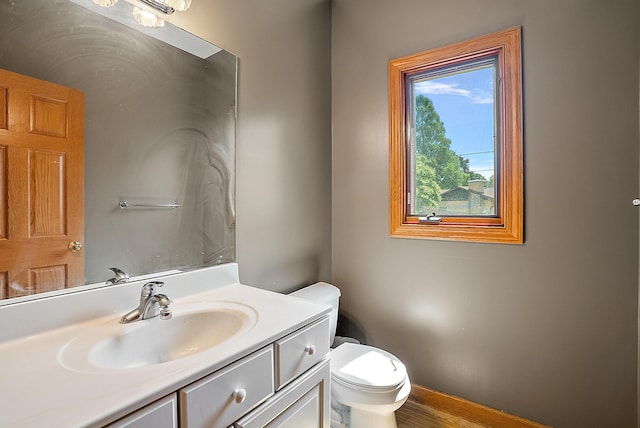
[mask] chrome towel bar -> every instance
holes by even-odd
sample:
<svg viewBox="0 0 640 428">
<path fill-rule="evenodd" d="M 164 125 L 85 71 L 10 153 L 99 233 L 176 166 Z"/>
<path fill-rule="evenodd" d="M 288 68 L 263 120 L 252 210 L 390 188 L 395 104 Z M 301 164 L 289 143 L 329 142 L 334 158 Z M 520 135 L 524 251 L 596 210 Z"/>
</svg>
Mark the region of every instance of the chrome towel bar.
<svg viewBox="0 0 640 428">
<path fill-rule="evenodd" d="M 125 201 L 120 201 L 118 205 L 121 209 L 142 208 L 148 208 L 146 209 L 155 208 L 168 208 L 172 209 L 179 208 L 180 204 L 176 202 L 166 203 L 132 203 Z"/>
</svg>

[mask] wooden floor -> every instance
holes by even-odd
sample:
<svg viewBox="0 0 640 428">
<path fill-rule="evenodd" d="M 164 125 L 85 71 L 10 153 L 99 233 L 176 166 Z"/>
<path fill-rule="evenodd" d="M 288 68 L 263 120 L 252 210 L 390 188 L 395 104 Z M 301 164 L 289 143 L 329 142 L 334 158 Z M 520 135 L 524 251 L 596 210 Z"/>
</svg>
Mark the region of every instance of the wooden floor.
<svg viewBox="0 0 640 428">
<path fill-rule="evenodd" d="M 411 393 L 407 401 L 396 413 L 397 428 L 549 428 L 548 426 L 465 400 L 461 398 L 448 395 L 416 385 L 412 385 Z"/>
<path fill-rule="evenodd" d="M 483 428 L 489 426 L 468 421 L 463 418 L 416 402 L 409 399 L 396 413 L 396 417 L 398 428 L 457 428 L 461 427 L 466 428 Z"/>
</svg>

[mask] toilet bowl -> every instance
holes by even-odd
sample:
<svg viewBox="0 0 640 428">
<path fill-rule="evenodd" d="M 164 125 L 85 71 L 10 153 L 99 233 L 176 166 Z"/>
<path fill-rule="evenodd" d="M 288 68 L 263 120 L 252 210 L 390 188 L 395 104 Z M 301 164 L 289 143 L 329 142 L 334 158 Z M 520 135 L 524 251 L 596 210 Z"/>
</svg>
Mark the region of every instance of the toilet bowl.
<svg viewBox="0 0 640 428">
<path fill-rule="evenodd" d="M 410 381 L 403 363 L 391 353 L 371 346 L 347 342 L 340 344 L 328 354 L 331 361 L 332 428 L 396 428 L 395 411 L 406 402 L 411 388 Z M 330 304 L 333 309 L 330 315 L 331 341 L 334 342 L 340 293 L 339 289 L 328 283 L 317 283 L 292 293 L 293 296 L 321 303 Z"/>
<path fill-rule="evenodd" d="M 395 411 L 405 403 L 410 392 L 411 386 L 404 364 L 393 355 L 383 350 L 371 346 L 349 343 L 345 343 L 330 352 L 331 366 L 331 388 L 333 397 L 337 402 L 350 408 L 350 413 L 348 419 L 348 426 L 355 428 L 373 427 L 388 428 L 396 428 Z"/>
</svg>

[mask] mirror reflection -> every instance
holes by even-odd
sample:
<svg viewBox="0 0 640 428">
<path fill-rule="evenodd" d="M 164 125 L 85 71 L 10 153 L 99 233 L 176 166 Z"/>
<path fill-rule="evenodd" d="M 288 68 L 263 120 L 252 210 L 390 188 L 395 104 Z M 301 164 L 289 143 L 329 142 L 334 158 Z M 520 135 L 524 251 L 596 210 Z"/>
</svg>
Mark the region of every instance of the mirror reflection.
<svg viewBox="0 0 640 428">
<path fill-rule="evenodd" d="M 223 50 L 203 59 L 65 0 L 0 0 L 0 69 L 81 91 L 84 95 L 83 178 L 74 178 L 65 168 L 67 159 L 63 149 L 44 145 L 25 150 L 26 186 L 14 194 L 24 194 L 25 232 L 19 240 L 36 241 L 21 247 L 11 240 L 11 215 L 3 219 L 7 236 L 0 240 L 0 254 L 27 261 L 20 276 L 13 273 L 18 269 L 14 263 L 0 267 L 0 297 L 5 304 L 9 299 L 86 284 L 103 284 L 115 275 L 108 268 L 117 267 L 131 276 L 190 269 L 233 261 L 235 256 L 234 174 L 235 170 L 236 56 Z M 56 254 L 71 253 L 83 258 L 81 279 L 73 280 L 72 267 L 43 256 L 34 227 L 43 216 L 34 202 L 53 200 L 62 201 L 58 217 L 77 226 L 69 226 L 60 219 L 60 230 L 40 234 L 55 235 Z M 4 213 L 14 211 L 17 197 L 11 196 L 13 160 L 4 156 L 3 193 Z M 84 187 L 83 217 L 72 214 L 68 186 Z M 13 152 L 9 142 L 19 138 L 9 124 L 7 129 L 0 129 L 0 151 Z M 53 106 L 38 116 L 47 118 L 72 111 Z M 168 23 L 154 32 L 173 28 Z M 47 95 L 37 99 L 60 101 Z M 0 81 L 0 87 L 11 86 Z"/>
</svg>

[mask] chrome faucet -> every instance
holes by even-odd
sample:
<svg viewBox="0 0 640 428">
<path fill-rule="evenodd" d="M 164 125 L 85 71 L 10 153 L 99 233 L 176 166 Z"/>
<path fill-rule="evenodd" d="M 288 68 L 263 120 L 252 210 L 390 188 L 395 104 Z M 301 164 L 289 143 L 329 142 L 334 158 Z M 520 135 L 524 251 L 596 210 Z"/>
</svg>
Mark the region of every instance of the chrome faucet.
<svg viewBox="0 0 640 428">
<path fill-rule="evenodd" d="M 106 281 L 106 284 L 116 284 L 125 283 L 129 281 L 129 275 L 125 272 L 120 269 L 116 267 L 112 267 L 108 269 L 114 272 L 115 276 L 116 277 L 110 279 Z"/>
<path fill-rule="evenodd" d="M 128 323 L 136 321 L 144 320 L 149 318 L 158 317 L 163 320 L 171 319 L 172 313 L 169 305 L 173 302 L 170 298 L 164 294 L 156 294 L 156 287 L 164 286 L 164 282 L 158 281 L 152 281 L 147 283 L 142 287 L 139 306 L 135 309 L 122 316 L 120 323 Z"/>
</svg>

